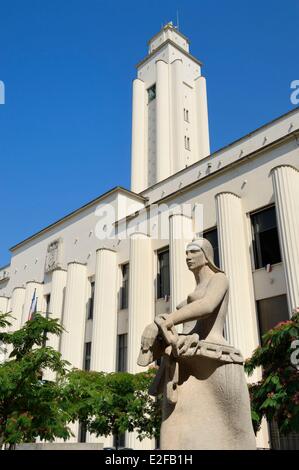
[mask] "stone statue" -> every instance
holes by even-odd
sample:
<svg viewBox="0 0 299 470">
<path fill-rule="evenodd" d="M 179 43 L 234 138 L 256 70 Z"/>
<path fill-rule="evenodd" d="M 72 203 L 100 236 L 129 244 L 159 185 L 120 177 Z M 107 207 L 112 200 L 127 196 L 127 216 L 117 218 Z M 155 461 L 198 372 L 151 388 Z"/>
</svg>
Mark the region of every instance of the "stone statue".
<svg viewBox="0 0 299 470">
<path fill-rule="evenodd" d="M 157 316 L 153 324 L 146 326 L 141 341 L 141 348 L 138 360 L 138 365 L 145 366 L 162 357 L 161 364 L 149 391 L 152 396 L 163 394 L 161 437 L 161 449 L 256 449 L 256 444 L 251 419 L 249 396 L 243 365 L 243 359 L 239 350 L 229 344 L 223 335 L 224 326 L 227 313 L 229 285 L 226 275 L 214 265 L 212 245 L 205 239 L 196 239 L 187 245 L 186 252 L 188 268 L 193 272 L 196 283 L 195 290 L 177 308 L 174 312 Z M 175 325 L 183 324 L 182 334 L 178 334 Z"/>
</svg>

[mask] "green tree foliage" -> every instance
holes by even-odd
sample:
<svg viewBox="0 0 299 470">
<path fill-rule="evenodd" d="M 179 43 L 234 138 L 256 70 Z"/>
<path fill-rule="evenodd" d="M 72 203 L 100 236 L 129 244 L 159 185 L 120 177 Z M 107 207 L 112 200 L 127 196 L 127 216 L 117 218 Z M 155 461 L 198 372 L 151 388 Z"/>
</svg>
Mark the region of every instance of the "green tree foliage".
<svg viewBox="0 0 299 470">
<path fill-rule="evenodd" d="M 8 360 L 0 365 L 0 449 L 3 444 L 11 447 L 20 442 L 34 442 L 38 437 L 43 440 L 52 441 L 57 437 L 67 439 L 71 434 L 67 426 L 70 417 L 62 407 L 63 394 L 60 385 L 54 381 L 50 382 L 42 380 L 42 371 L 46 368 L 62 376 L 66 373 L 67 363 L 61 359 L 61 355 L 52 348 L 44 346 L 48 334 L 60 334 L 62 329 L 57 320 L 48 319 L 39 314 L 35 314 L 34 320 L 28 321 L 20 330 L 13 332 L 0 332 L 0 341 L 12 350 Z M 0 327 L 6 329 L 10 324 L 8 315 L 0 314 Z"/>
<path fill-rule="evenodd" d="M 250 392 L 253 424 L 256 431 L 259 429 L 262 418 L 265 417 L 270 423 L 273 419 L 277 422 L 279 429 L 282 434 L 287 434 L 291 432 L 299 432 L 299 316 L 299 312 L 297 308 L 292 317 L 289 321 L 281 322 L 263 336 L 262 341 L 262 346 L 257 348 L 254 352 L 252 358 L 245 362 L 245 370 L 250 376 L 256 368 L 262 367 L 262 379 L 257 383 L 250 386 Z"/>
<path fill-rule="evenodd" d="M 56 320 L 46 318 L 39 314 L 35 314 L 34 319 L 27 322 L 20 330 L 10 333 L 6 331 L 10 324 L 10 316 L 0 314 L 0 337 L 0 341 L 11 350 L 9 359 L 0 365 L 0 448 L 4 444 L 12 449 L 17 443 L 35 442 L 37 438 L 51 442 L 56 438 L 67 439 L 72 435 L 67 423 L 79 421 L 86 426 L 86 429 L 97 436 L 112 434 L 118 436 L 126 431 L 136 431 L 140 439 L 158 435 L 160 427 L 160 404 L 148 395 L 148 387 L 155 374 L 153 369 L 141 374 L 89 372 L 75 369 L 68 371 L 69 363 L 61 359 L 61 355 L 52 348 L 45 346 L 49 334 L 60 335 L 63 329 Z M 52 370 L 56 375 L 56 380 L 46 381 L 42 378 L 44 369 Z"/>
<path fill-rule="evenodd" d="M 160 428 L 160 403 L 149 396 L 148 388 L 155 374 L 155 370 L 151 369 L 147 373 L 131 374 L 123 372 L 107 373 L 72 370 L 65 380 L 65 388 L 66 408 L 72 416 L 73 421 L 80 421 L 88 431 L 97 436 L 112 434 L 117 437 L 127 431 L 136 431 L 140 440 L 146 437 L 158 436 Z"/>
</svg>

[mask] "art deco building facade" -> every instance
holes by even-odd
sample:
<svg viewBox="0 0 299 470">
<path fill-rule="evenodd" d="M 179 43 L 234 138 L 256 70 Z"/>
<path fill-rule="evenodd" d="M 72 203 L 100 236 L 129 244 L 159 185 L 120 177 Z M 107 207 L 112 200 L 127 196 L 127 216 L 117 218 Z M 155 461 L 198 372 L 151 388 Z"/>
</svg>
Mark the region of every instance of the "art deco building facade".
<svg viewBox="0 0 299 470">
<path fill-rule="evenodd" d="M 259 343 L 261 334 L 278 322 L 288 318 L 299 302 L 299 110 L 295 109 L 210 155 L 205 79 L 201 73 L 201 63 L 189 53 L 189 41 L 169 23 L 149 43 L 149 54 L 137 65 L 137 76 L 133 84 L 132 150 L 132 191 L 117 187 L 11 248 L 11 263 L 0 270 L 0 310 L 14 313 L 16 329 L 26 322 L 34 291 L 38 299 L 38 310 L 60 319 L 66 330 L 60 339 L 51 339 L 50 344 L 61 351 L 62 355 L 76 367 L 102 371 L 126 370 L 133 373 L 140 370 L 136 363 L 142 330 L 159 313 L 172 311 L 193 289 L 193 276 L 188 272 L 185 262 L 185 245 L 198 231 L 196 216 L 198 206 L 203 208 L 202 231 L 214 247 L 216 260 L 230 278 L 230 301 L 226 333 L 230 341 L 248 358 Z M 151 448 L 154 444 L 148 440 L 140 444 L 132 434 L 127 436 L 126 445 L 135 448 Z M 266 425 L 258 437 L 258 447 L 268 447 L 268 433 Z M 79 428 L 75 426 L 76 439 L 84 439 Z M 104 445 L 112 445 L 112 438 L 107 438 Z M 107 217 L 107 207 L 113 214 Z"/>
</svg>

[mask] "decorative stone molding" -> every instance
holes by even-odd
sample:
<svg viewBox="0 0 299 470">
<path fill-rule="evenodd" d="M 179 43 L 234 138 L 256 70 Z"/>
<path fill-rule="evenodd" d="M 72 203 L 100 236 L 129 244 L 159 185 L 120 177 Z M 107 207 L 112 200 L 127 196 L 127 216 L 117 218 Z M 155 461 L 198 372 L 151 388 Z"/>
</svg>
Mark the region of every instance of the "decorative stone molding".
<svg viewBox="0 0 299 470">
<path fill-rule="evenodd" d="M 47 250 L 46 258 L 45 263 L 45 272 L 48 273 L 54 271 L 52 270 L 58 269 L 62 267 L 62 246 L 63 242 L 62 238 L 59 238 L 49 243 Z"/>
</svg>

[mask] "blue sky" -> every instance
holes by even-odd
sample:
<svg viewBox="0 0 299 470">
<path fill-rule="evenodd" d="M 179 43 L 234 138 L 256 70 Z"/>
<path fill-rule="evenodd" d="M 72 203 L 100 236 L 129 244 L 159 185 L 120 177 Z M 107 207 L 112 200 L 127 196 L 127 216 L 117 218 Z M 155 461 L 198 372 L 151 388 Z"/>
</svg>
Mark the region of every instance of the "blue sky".
<svg viewBox="0 0 299 470">
<path fill-rule="evenodd" d="M 165 0 L 133 0 L 110 2 L 98 0 L 0 0 L 0 78 L 6 86 L 6 104 L 0 106 L 0 173 L 1 183 L 0 266 L 9 262 L 9 247 L 37 231 L 116 185 L 130 187 L 131 103 L 131 84 L 135 76 L 135 64 L 147 54 L 147 40 L 159 30 L 162 24 L 172 20 L 176 23 L 176 11 L 179 10 L 180 30 L 191 39 L 191 53 L 204 63 L 203 73 L 207 79 L 211 145 L 214 151 L 295 107 L 290 103 L 290 82 L 299 78 L 298 61 L 298 23 L 299 5 L 296 0 L 281 1 Z"/>
</svg>

